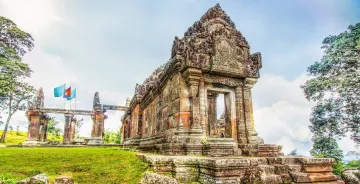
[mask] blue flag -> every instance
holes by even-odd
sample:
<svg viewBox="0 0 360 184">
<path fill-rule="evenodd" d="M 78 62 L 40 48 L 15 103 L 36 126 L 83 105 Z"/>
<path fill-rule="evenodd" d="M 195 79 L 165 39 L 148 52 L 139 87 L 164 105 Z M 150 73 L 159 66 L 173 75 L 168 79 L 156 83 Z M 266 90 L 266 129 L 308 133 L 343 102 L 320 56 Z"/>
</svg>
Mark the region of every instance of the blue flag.
<svg viewBox="0 0 360 184">
<path fill-rule="evenodd" d="M 55 88 L 54 89 L 54 97 L 63 97 L 65 90 L 65 85 L 67 84 L 64 84 Z"/>
<path fill-rule="evenodd" d="M 70 99 L 76 98 L 76 87 L 75 89 L 71 91 L 71 96 L 66 98 L 68 100 L 72 100 Z"/>
</svg>

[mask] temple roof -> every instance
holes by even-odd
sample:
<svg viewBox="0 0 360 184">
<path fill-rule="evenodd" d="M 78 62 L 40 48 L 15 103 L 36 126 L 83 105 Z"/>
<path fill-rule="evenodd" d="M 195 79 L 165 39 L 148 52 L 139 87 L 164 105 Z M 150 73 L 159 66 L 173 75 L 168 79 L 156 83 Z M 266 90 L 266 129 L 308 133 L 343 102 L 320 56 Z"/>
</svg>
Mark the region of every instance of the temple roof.
<svg viewBox="0 0 360 184">
<path fill-rule="evenodd" d="M 228 23 L 228 24 L 234 28 L 235 28 L 235 24 L 234 23 L 226 13 L 221 7 L 218 2 L 214 7 L 210 8 L 201 18 L 200 20 L 201 22 L 205 22 L 211 20 L 217 19 L 221 19 Z"/>
<path fill-rule="evenodd" d="M 250 47 L 244 36 L 236 28 L 234 23 L 218 3 L 212 7 L 184 33 L 184 37 L 182 38 L 175 37 L 173 44 L 170 60 L 166 63 L 158 68 L 141 84 L 136 84 L 135 96 L 141 97 L 146 96 L 147 92 L 156 88 L 163 83 L 164 79 L 169 76 L 169 74 L 175 71 L 180 71 L 187 67 L 191 67 L 201 69 L 204 71 L 213 71 L 236 77 L 257 77 L 259 76 L 258 72 L 261 67 L 261 57 L 260 53 L 250 54 L 249 51 Z"/>
</svg>

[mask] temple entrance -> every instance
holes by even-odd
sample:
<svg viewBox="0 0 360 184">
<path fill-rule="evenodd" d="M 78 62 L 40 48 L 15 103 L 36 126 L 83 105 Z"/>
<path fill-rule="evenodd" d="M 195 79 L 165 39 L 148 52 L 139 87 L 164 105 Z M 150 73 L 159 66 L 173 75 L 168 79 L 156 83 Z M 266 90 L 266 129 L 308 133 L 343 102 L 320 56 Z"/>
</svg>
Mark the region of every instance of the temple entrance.
<svg viewBox="0 0 360 184">
<path fill-rule="evenodd" d="M 207 109 L 208 119 L 207 134 L 209 138 L 236 138 L 234 130 L 237 130 L 232 126 L 235 126 L 235 122 L 234 99 L 234 93 L 230 90 L 218 89 L 207 89 Z"/>
</svg>

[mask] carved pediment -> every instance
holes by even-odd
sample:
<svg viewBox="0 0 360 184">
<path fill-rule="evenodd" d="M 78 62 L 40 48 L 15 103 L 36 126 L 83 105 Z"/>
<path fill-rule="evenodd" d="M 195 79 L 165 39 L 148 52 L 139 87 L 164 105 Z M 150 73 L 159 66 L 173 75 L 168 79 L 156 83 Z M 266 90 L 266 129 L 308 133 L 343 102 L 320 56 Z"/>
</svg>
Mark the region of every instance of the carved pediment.
<svg viewBox="0 0 360 184">
<path fill-rule="evenodd" d="M 200 20 L 195 22 L 192 27 L 189 28 L 184 35 L 184 38 L 180 39 L 176 37 L 173 45 L 171 57 L 179 59 L 180 58 L 186 67 L 192 67 L 201 69 L 204 71 L 212 71 L 238 77 L 258 77 L 258 72 L 257 70 L 261 68 L 261 57 L 254 58 L 250 56 L 249 46 L 244 36 L 236 29 L 234 24 L 231 20 L 221 8 L 218 4 L 212 8 L 210 8 Z"/>
</svg>

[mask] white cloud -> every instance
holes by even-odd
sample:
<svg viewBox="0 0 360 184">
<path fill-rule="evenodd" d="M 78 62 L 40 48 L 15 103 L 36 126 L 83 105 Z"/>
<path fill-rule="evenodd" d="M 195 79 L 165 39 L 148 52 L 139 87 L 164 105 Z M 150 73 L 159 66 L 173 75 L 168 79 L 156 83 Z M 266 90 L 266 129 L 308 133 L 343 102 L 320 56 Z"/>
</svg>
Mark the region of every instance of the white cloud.
<svg viewBox="0 0 360 184">
<path fill-rule="evenodd" d="M 265 143 L 283 145 L 283 152 L 286 154 L 292 150 L 297 149 L 299 154 L 308 155 L 312 145 L 311 139 L 312 135 L 308 127 L 310 124 L 309 120 L 311 109 L 315 104 L 312 102 L 308 102 L 305 98 L 300 85 L 304 84 L 307 79 L 309 79 L 304 73 L 293 80 L 288 80 L 282 77 L 269 74 L 263 74 L 253 89 L 253 98 L 255 105 L 254 110 L 255 126 L 260 136 L 264 139 Z M 349 151 L 354 150 L 354 142 L 347 137 L 339 141 L 338 144 L 345 154 Z"/>
<path fill-rule="evenodd" d="M 0 4 L 4 7 L 2 7 L 3 11 L 2 14 L 12 19 L 20 28 L 29 32 L 35 37 L 40 37 L 43 32 L 47 29 L 53 24 L 59 21 L 63 21 L 61 17 L 60 18 L 56 9 L 56 1 L 38 0 L 25 1 L 23 0 L 0 0 Z"/>
</svg>

